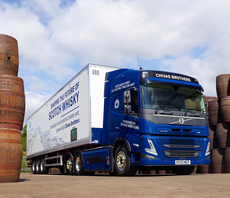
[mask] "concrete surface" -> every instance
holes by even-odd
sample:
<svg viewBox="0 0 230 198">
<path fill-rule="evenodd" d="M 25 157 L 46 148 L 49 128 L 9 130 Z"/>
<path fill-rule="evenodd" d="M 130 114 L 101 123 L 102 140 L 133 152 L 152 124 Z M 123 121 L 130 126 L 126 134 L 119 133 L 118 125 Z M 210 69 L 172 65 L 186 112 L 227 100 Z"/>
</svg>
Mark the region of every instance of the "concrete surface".
<svg viewBox="0 0 230 198">
<path fill-rule="evenodd" d="M 155 197 L 180 198 L 193 197 L 197 198 L 201 197 L 214 198 L 230 198 L 230 174 L 198 174 L 186 176 L 164 175 L 137 175 L 133 177 L 119 177 L 102 174 L 91 176 L 73 176 L 53 174 L 45 175 L 34 175 L 31 173 L 21 173 L 19 182 L 15 183 L 0 183 L 0 197 L 52 197 L 93 197 L 97 198 L 110 197 L 117 197 L 121 198 L 132 197 L 139 197 L 143 198 L 148 197 Z"/>
</svg>

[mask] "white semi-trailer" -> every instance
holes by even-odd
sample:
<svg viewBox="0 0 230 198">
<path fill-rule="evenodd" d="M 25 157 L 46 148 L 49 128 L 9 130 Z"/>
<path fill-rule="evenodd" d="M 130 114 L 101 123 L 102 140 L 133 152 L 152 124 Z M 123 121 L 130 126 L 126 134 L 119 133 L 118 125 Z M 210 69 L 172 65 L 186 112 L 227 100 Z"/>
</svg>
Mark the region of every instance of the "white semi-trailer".
<svg viewBox="0 0 230 198">
<path fill-rule="evenodd" d="M 92 173 L 96 171 L 107 171 L 112 174 L 125 175 L 135 174 L 137 168 L 151 167 L 156 168 L 160 166 L 173 167 L 177 173 L 188 174 L 194 169 L 194 165 L 210 164 L 210 143 L 208 137 L 208 126 L 201 86 L 195 78 L 179 74 L 166 72 L 143 70 L 137 71 L 130 69 L 125 69 L 89 64 L 62 88 L 30 117 L 27 122 L 27 159 L 31 160 L 33 173 L 47 173 L 49 167 L 58 167 L 62 173 L 75 174 Z"/>
</svg>

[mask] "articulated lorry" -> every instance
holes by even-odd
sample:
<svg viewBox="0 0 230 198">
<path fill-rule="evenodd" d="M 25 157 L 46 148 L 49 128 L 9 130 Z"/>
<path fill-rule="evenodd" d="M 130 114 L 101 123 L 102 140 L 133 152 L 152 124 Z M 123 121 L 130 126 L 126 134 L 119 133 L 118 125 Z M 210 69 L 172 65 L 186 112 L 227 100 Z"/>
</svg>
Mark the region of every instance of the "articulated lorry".
<svg viewBox="0 0 230 198">
<path fill-rule="evenodd" d="M 31 161 L 32 173 L 41 174 L 47 173 L 49 168 L 57 167 L 64 174 L 93 174 L 97 171 L 108 172 L 113 175 L 134 175 L 137 170 L 155 169 L 170 168 L 178 174 L 190 174 L 194 169 L 195 165 L 201 165 L 210 164 L 210 142 L 208 138 L 209 130 L 206 111 L 202 93 L 203 89 L 195 78 L 180 74 L 160 71 L 125 69 L 89 64 L 74 77 L 33 114 L 29 118 L 27 122 L 27 159 Z"/>
</svg>

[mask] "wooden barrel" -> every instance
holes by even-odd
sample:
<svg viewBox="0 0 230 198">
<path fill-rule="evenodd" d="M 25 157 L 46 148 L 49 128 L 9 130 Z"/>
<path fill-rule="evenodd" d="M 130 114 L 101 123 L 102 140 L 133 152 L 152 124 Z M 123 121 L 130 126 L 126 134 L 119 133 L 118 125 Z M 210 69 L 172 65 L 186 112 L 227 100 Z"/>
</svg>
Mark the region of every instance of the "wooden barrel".
<svg viewBox="0 0 230 198">
<path fill-rule="evenodd" d="M 199 166 L 199 167 L 197 172 L 203 174 L 208 174 L 209 172 L 209 165 L 203 165 Z"/>
<path fill-rule="evenodd" d="M 156 175 L 156 170 L 150 170 L 149 173 L 151 175 Z"/>
<path fill-rule="evenodd" d="M 224 150 L 222 149 L 213 149 L 211 153 L 211 160 L 212 172 L 215 173 L 224 173 L 225 171 L 224 164 L 223 159 L 224 161 Z"/>
<path fill-rule="evenodd" d="M 207 98 L 207 102 L 216 101 L 219 99 L 217 97 L 209 96 Z"/>
<path fill-rule="evenodd" d="M 165 175 L 166 174 L 166 170 L 160 169 L 158 171 L 157 169 L 157 174 L 161 175 Z"/>
<path fill-rule="evenodd" d="M 20 129 L 22 128 L 24 118 L 25 106 L 25 100 L 24 87 L 23 80 L 20 78 L 15 76 L 9 75 L 0 75 L 0 124 L 8 124 L 19 125 Z"/>
<path fill-rule="evenodd" d="M 173 169 L 169 167 L 166 169 L 166 174 L 168 174 L 172 175 L 173 173 Z"/>
<path fill-rule="evenodd" d="M 197 172 L 197 167 L 196 165 L 193 171 L 194 172 L 189 173 L 192 175 L 196 174 Z"/>
<path fill-rule="evenodd" d="M 211 148 L 212 150 L 214 147 L 214 134 L 216 130 L 216 126 L 209 126 L 209 136 L 208 136 L 210 140 Z"/>
<path fill-rule="evenodd" d="M 6 125 L 1 125 L 0 123 L 0 183 L 5 182 L 18 182 L 20 174 L 22 158 L 22 150 L 21 133 L 19 129 L 14 129 L 18 127 L 16 125 L 15 127 L 11 125 L 12 128 L 6 128 L 5 129 Z"/>
<path fill-rule="evenodd" d="M 17 76 L 18 74 L 19 57 L 18 54 L 18 47 L 17 40 L 10 36 L 2 34 L 0 34 L 0 74 L 5 74 Z"/>
<path fill-rule="evenodd" d="M 224 160 L 225 165 L 226 173 L 230 173 L 230 147 L 227 147 L 225 151 L 225 155 Z"/>
<path fill-rule="evenodd" d="M 204 95 L 203 94 L 203 98 L 205 105 L 205 109 L 207 113 L 208 111 L 208 97 Z"/>
<path fill-rule="evenodd" d="M 220 104 L 221 114 L 222 118 L 222 122 L 230 122 L 230 96 L 225 96 L 227 97 L 222 98 Z"/>
<path fill-rule="evenodd" d="M 219 105 L 218 101 L 210 101 L 208 104 L 209 121 L 209 124 L 212 125 L 216 125 L 216 124 L 221 122 L 220 112 Z"/>
<path fill-rule="evenodd" d="M 217 146 L 218 148 L 223 149 L 229 146 L 230 146 L 229 141 L 227 137 L 228 137 L 229 129 L 229 125 L 230 127 L 229 123 L 218 123 L 216 126 L 216 132 Z"/>
<path fill-rule="evenodd" d="M 218 99 L 222 99 L 222 98 L 227 96 L 230 95 L 230 86 L 229 82 L 230 78 L 230 74 L 223 74 L 216 77 L 216 88 Z"/>
</svg>

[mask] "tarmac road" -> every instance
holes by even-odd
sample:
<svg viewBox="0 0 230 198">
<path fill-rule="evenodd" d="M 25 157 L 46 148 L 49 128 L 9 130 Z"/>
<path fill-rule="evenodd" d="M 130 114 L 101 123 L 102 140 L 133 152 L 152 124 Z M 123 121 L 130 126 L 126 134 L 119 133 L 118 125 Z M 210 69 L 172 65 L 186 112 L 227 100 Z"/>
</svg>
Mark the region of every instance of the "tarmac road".
<svg viewBox="0 0 230 198">
<path fill-rule="evenodd" d="M 38 175 L 30 173 L 21 173 L 19 182 L 15 183 L 0 183 L 0 197 L 34 197 L 44 197 L 42 198 L 51 197 L 93 197 L 97 198 L 112 197 L 118 198 L 135 197 L 142 197 L 140 198 L 151 197 L 183 198 L 191 197 L 200 198 L 198 197 L 217 198 L 230 198 L 230 174 L 198 174 L 185 176 L 165 175 L 138 175 L 131 177 L 121 177 L 106 175 L 105 174 L 90 176 L 73 176 L 53 174 L 45 175 Z"/>
</svg>

